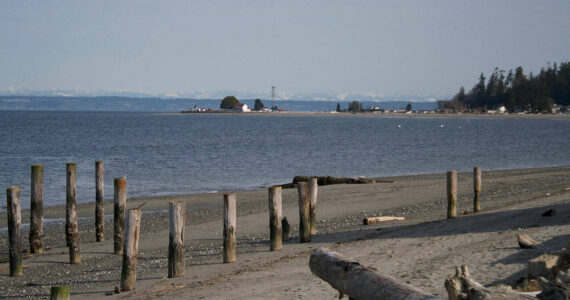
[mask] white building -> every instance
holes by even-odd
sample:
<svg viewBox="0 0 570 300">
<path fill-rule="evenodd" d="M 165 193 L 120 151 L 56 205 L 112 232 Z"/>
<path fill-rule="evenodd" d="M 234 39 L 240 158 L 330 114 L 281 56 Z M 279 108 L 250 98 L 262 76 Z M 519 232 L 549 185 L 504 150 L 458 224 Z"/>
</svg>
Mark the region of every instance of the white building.
<svg viewBox="0 0 570 300">
<path fill-rule="evenodd" d="M 235 105 L 233 108 L 234 111 L 243 112 L 251 112 L 251 109 L 245 104 L 237 104 L 239 105 Z"/>
</svg>

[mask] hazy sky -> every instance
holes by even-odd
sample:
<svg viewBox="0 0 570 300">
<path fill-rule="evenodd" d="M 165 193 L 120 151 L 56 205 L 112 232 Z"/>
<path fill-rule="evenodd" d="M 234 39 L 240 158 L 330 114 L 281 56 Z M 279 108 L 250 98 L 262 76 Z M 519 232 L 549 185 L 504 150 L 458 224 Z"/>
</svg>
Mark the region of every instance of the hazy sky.
<svg viewBox="0 0 570 300">
<path fill-rule="evenodd" d="M 332 93 L 365 92 L 385 94 L 453 95 L 462 84 L 468 91 L 474 85 L 481 71 L 488 75 L 496 66 L 507 69 L 521 65 L 527 71 L 537 71 L 548 62 L 570 61 L 570 1 L 456 1 L 151 1 L 14 1 L 0 0 L 0 89 L 15 87 L 39 90 L 61 89 L 142 91 L 156 93 L 183 93 L 220 90 L 263 91 L 274 85 L 281 91 L 292 93 Z"/>
</svg>

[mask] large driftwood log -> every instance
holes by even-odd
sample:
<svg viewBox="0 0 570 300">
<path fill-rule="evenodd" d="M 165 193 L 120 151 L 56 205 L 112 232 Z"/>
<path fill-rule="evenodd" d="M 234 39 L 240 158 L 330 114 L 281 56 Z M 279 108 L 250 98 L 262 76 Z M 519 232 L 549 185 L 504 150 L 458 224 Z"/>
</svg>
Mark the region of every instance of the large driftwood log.
<svg viewBox="0 0 570 300">
<path fill-rule="evenodd" d="M 354 177 L 344 177 L 322 176 L 295 176 L 291 185 L 286 187 L 288 188 L 292 187 L 299 182 L 308 182 L 312 178 L 316 178 L 318 186 L 330 185 L 335 184 L 359 184 L 384 183 L 391 183 L 395 181 L 391 180 L 384 180 L 372 178 Z"/>
<path fill-rule="evenodd" d="M 401 221 L 405 220 L 405 217 L 387 216 L 381 216 L 377 217 L 368 217 L 363 219 L 363 224 L 366 225 L 374 224 L 383 222 L 392 221 Z"/>
<path fill-rule="evenodd" d="M 456 274 L 452 277 L 447 278 L 445 281 L 445 287 L 448 293 L 449 300 L 515 300 L 536 299 L 536 297 L 520 293 L 498 289 L 490 289 L 485 287 L 470 277 L 467 266 L 463 265 L 460 267 L 456 267 Z"/>
<path fill-rule="evenodd" d="M 376 269 L 362 266 L 357 262 L 337 253 L 325 248 L 318 248 L 311 254 L 309 266 L 312 273 L 327 282 L 341 293 L 347 295 L 352 299 L 372 299 L 395 300 L 409 300 L 440 299 L 437 297 L 426 293 L 408 284 L 402 282 L 392 277 L 378 273 Z"/>
</svg>

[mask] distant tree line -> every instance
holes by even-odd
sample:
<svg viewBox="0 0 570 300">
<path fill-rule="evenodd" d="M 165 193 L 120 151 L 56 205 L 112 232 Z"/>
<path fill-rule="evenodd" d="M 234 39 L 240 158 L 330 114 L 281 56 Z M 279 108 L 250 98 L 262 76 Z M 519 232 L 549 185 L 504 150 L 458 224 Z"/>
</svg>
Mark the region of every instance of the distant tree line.
<svg viewBox="0 0 570 300">
<path fill-rule="evenodd" d="M 500 106 L 504 106 L 510 112 L 520 111 L 535 112 L 541 112 L 550 110 L 554 104 L 565 106 L 570 105 L 570 62 L 562 62 L 558 67 L 556 63 L 546 69 L 542 68 L 539 74 L 535 76 L 531 72 L 528 76 L 524 74 L 523 70 L 520 66 L 514 70 L 507 71 L 496 68 L 487 81 L 483 73 L 479 76 L 479 80 L 469 92 L 465 93 L 463 86 L 451 101 L 438 101 L 438 108 L 457 111 L 495 109 Z"/>
</svg>

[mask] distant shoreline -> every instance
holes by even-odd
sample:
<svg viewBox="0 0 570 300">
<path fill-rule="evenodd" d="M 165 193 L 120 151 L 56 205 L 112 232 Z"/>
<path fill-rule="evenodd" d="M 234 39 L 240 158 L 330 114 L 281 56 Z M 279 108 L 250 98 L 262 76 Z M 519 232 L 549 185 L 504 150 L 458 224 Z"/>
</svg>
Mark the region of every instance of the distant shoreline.
<svg viewBox="0 0 570 300">
<path fill-rule="evenodd" d="M 362 117 L 395 117 L 418 118 L 472 118 L 507 119 L 570 119 L 570 113 L 558 114 L 484 114 L 462 113 L 387 113 L 365 112 L 361 113 L 337 112 L 288 111 L 274 112 L 247 112 L 223 111 L 215 110 L 217 111 L 194 112 L 188 111 L 178 112 L 173 114 L 235 114 L 251 116 L 339 116 Z M 170 115 L 174 113 L 166 113 Z"/>
</svg>

